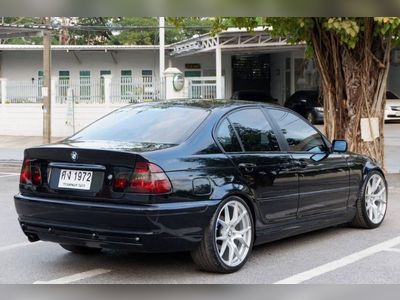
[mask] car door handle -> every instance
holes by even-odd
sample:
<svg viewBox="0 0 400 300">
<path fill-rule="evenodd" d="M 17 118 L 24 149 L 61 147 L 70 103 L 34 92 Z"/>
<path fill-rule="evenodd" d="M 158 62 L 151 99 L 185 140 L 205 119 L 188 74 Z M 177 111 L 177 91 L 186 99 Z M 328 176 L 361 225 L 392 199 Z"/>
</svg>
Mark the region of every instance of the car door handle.
<svg viewBox="0 0 400 300">
<path fill-rule="evenodd" d="M 257 165 L 252 163 L 240 163 L 238 166 L 243 169 L 247 172 L 249 173 L 253 172 L 255 167 L 257 167 Z"/>
</svg>

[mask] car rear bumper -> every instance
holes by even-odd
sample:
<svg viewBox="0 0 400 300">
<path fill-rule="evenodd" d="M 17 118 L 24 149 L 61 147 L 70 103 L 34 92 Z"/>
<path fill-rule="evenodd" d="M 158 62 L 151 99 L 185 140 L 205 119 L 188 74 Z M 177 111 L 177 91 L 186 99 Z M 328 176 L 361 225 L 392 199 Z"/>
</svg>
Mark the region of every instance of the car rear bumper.
<svg viewBox="0 0 400 300">
<path fill-rule="evenodd" d="M 220 201 L 199 201 L 176 203 L 169 203 L 146 205 L 129 205 L 97 203 L 55 199 L 39 198 L 19 194 L 14 197 L 15 204 L 22 230 L 31 241 L 39 240 L 101 248 L 123 248 L 141 252 L 166 252 L 187 251 L 195 249 L 203 237 L 203 230 L 208 224 Z"/>
</svg>

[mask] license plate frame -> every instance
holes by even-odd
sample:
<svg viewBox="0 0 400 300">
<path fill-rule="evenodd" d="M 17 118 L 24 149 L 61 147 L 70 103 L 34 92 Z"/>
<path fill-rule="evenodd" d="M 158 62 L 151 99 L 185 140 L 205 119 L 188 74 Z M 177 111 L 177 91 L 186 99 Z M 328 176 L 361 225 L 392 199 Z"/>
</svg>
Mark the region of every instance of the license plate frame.
<svg viewBox="0 0 400 300">
<path fill-rule="evenodd" d="M 94 172 L 86 170 L 64 169 L 60 169 L 58 181 L 57 188 L 62 189 L 75 190 L 79 190 L 90 191 L 93 182 L 93 178 Z"/>
</svg>

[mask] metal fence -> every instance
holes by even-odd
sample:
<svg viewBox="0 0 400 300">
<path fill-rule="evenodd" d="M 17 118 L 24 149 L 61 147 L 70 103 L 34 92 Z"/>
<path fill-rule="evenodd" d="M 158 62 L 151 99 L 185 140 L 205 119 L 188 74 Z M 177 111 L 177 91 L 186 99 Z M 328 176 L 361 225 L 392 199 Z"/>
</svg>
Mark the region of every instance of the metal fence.
<svg viewBox="0 0 400 300">
<path fill-rule="evenodd" d="M 111 84 L 111 103 L 116 104 L 132 103 L 143 102 L 149 101 L 158 100 L 160 96 L 159 89 L 159 85 L 152 76 L 133 77 L 131 76 L 122 76 L 120 79 L 116 78 L 112 79 Z"/>
<path fill-rule="evenodd" d="M 72 80 L 68 78 L 60 78 L 56 80 L 52 86 L 53 90 L 52 92 L 55 98 L 55 103 L 61 104 L 65 104 L 73 98 L 75 103 L 94 104 L 104 104 L 107 100 L 112 104 L 123 104 L 157 100 L 160 98 L 159 85 L 153 76 L 143 76 L 139 77 L 125 76 L 108 80 L 104 78 L 94 78 L 81 76 L 78 80 Z M 0 99 L 6 103 L 43 103 L 42 91 L 43 81 L 14 81 L 8 80 L 6 81 L 0 81 L 0 95 Z M 3 89 L 1 85 L 5 85 L 5 95 L 1 95 Z"/>
<path fill-rule="evenodd" d="M 214 77 L 192 77 L 190 78 L 189 79 L 189 98 L 196 99 L 215 99 L 217 95 L 216 94 L 217 89 L 216 88 L 216 78 Z M 224 84 L 224 76 L 222 79 L 222 91 L 225 91 Z"/>
<path fill-rule="evenodd" d="M 7 95 L 6 99 L 2 99 L 7 103 L 42 103 L 41 87 L 40 83 L 36 82 L 28 81 L 7 81 L 6 89 Z M 3 81 L 2 84 L 6 84 Z"/>
<path fill-rule="evenodd" d="M 98 79 L 94 79 L 89 77 L 82 77 L 78 80 L 73 81 L 69 79 L 60 79 L 57 81 L 55 86 L 56 90 L 56 103 L 62 104 L 67 103 L 71 96 L 76 103 L 95 104 L 101 104 L 105 102 L 104 89 L 104 82 L 102 85 L 102 80 Z"/>
<path fill-rule="evenodd" d="M 73 98 L 75 103 L 94 104 L 102 104 L 106 103 L 115 104 L 125 104 L 152 101 L 160 99 L 160 89 L 159 82 L 152 76 L 144 76 L 138 77 L 128 76 L 124 76 L 117 78 L 94 78 L 81 76 L 78 80 L 72 80 L 68 78 L 58 78 L 52 85 L 52 93 L 55 98 L 55 103 L 61 104 L 65 104 Z M 0 87 L 0 91 L 5 93 L 0 98 L 7 103 L 43 103 L 42 90 L 42 81 L 13 81 L 9 80 L 0 82 L 6 87 Z M 216 77 L 190 77 L 187 93 L 188 97 L 194 99 L 212 99 L 216 98 Z M 222 78 L 222 91 L 225 91 L 224 84 L 224 78 Z"/>
</svg>

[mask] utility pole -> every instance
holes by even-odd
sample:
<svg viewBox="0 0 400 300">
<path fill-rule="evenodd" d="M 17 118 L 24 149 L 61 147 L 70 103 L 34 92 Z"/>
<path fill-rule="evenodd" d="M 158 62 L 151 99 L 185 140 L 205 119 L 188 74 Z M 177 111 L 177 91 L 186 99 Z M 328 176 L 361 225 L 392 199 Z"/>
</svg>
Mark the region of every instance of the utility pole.
<svg viewBox="0 0 400 300">
<path fill-rule="evenodd" d="M 159 17 L 159 67 L 160 87 L 160 95 L 161 99 L 165 98 L 164 74 L 165 68 L 165 18 L 163 17 Z"/>
<path fill-rule="evenodd" d="M 51 142 L 51 82 L 51 34 L 50 30 L 43 30 L 43 69 L 44 73 L 43 82 L 43 88 L 42 92 L 43 98 L 43 143 L 45 144 Z M 43 24 L 50 26 L 51 24 L 51 17 L 45 17 Z"/>
</svg>

